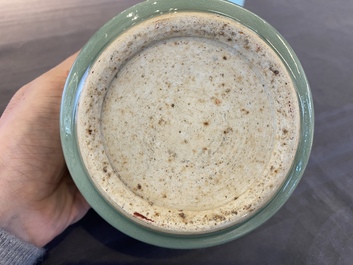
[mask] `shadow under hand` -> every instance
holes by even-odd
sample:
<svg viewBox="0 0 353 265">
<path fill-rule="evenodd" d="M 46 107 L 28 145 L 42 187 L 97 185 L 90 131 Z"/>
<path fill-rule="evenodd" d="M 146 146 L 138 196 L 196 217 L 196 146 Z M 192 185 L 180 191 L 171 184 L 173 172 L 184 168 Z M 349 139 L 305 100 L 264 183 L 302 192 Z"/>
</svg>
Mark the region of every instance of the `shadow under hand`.
<svg viewBox="0 0 353 265">
<path fill-rule="evenodd" d="M 121 264 L 163 264 L 167 261 L 178 260 L 193 250 L 177 250 L 158 247 L 141 242 L 126 235 L 113 227 L 105 221 L 94 211 L 90 210 L 82 220 L 70 227 L 46 246 L 47 252 L 41 265 L 50 264 L 63 264 L 67 265 L 72 264 L 102 265 Z"/>
</svg>

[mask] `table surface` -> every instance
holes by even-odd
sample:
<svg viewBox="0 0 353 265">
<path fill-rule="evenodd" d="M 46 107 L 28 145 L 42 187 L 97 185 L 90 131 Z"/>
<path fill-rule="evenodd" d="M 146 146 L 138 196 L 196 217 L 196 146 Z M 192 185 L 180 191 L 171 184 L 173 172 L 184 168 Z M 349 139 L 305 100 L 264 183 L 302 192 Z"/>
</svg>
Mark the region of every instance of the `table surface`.
<svg viewBox="0 0 353 265">
<path fill-rule="evenodd" d="M 41 264 L 224 264 L 352 264 L 353 260 L 353 165 L 353 71 L 353 1 L 341 0 L 332 1 L 312 0 L 283 1 L 279 0 L 265 0 L 259 1 L 247 0 L 245 7 L 262 17 L 275 27 L 289 42 L 296 52 L 303 65 L 310 83 L 314 100 L 316 117 L 314 144 L 311 157 L 303 178 L 292 196 L 276 215 L 258 229 L 239 239 L 223 245 L 206 249 L 190 250 L 173 250 L 156 247 L 139 242 L 121 233 L 110 226 L 92 210 L 79 222 L 71 227 L 47 246 L 48 252 Z M 93 33 L 112 17 L 139 0 L 57 0 L 0 0 L 0 114 L 16 90 L 81 48 Z"/>
</svg>

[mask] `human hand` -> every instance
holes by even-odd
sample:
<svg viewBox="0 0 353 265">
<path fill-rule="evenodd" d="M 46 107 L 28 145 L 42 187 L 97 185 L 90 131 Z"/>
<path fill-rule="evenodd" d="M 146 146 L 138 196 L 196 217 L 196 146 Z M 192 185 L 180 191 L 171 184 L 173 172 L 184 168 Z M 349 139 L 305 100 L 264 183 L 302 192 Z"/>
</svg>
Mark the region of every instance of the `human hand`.
<svg viewBox="0 0 353 265">
<path fill-rule="evenodd" d="M 20 238 L 41 247 L 45 245 L 62 232 L 71 224 L 82 218 L 88 210 L 89 206 L 80 193 L 73 182 L 66 167 L 61 147 L 59 128 L 59 116 L 62 92 L 66 78 L 77 55 L 73 55 L 59 65 L 20 89 L 13 97 L 0 119 L 0 226 Z"/>
</svg>

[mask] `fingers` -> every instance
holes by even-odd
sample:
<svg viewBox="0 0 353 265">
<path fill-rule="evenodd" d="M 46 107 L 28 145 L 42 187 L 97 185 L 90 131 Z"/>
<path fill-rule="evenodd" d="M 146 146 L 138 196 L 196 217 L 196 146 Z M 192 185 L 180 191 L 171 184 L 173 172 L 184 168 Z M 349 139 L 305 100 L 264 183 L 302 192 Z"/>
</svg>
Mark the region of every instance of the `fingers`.
<svg viewBox="0 0 353 265">
<path fill-rule="evenodd" d="M 72 208 L 69 220 L 69 225 L 75 223 L 81 219 L 87 212 L 91 207 L 78 189 L 70 175 L 68 170 L 66 169 L 67 171 L 64 177 L 67 189 L 68 195 L 71 199 L 69 200 L 72 200 Z"/>
<path fill-rule="evenodd" d="M 66 79 L 75 60 L 76 59 L 79 52 L 76 52 L 76 53 L 72 55 L 66 59 L 58 65 L 50 70 L 50 71 L 46 73 L 51 78 L 58 79 L 65 82 Z"/>
<path fill-rule="evenodd" d="M 72 220 L 71 224 L 73 224 L 82 219 L 91 207 L 87 202 L 83 196 L 79 191 L 77 188 L 77 193 L 75 194 L 74 203 L 74 207 L 72 213 Z"/>
<path fill-rule="evenodd" d="M 76 52 L 61 63 L 28 84 L 19 89 L 12 98 L 6 108 L 2 116 L 3 118 L 9 114 L 16 106 L 28 98 L 28 92 L 34 90 L 37 94 L 41 95 L 45 94 L 46 90 L 50 89 L 56 92 L 57 95 L 61 95 L 66 79 L 73 64 L 79 52 Z M 1 128 L 1 121 L 0 126 Z"/>
</svg>

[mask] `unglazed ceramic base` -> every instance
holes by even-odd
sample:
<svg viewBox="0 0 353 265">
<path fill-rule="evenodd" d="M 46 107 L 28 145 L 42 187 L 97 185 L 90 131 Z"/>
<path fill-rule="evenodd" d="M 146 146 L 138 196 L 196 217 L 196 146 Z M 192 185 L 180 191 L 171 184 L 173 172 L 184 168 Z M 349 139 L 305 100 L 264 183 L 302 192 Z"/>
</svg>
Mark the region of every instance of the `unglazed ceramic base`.
<svg viewBox="0 0 353 265">
<path fill-rule="evenodd" d="M 90 176 L 104 197 L 114 205 L 116 209 L 133 220 L 158 229 L 174 233 L 192 233 L 209 232 L 238 222 L 254 213 L 271 199 L 286 177 L 291 167 L 296 151 L 300 132 L 299 111 L 296 91 L 284 64 L 264 41 L 242 25 L 227 18 L 207 13 L 180 12 L 164 15 L 148 20 L 125 32 L 110 45 L 96 60 L 84 84 L 78 109 L 77 130 L 80 151 Z"/>
</svg>

